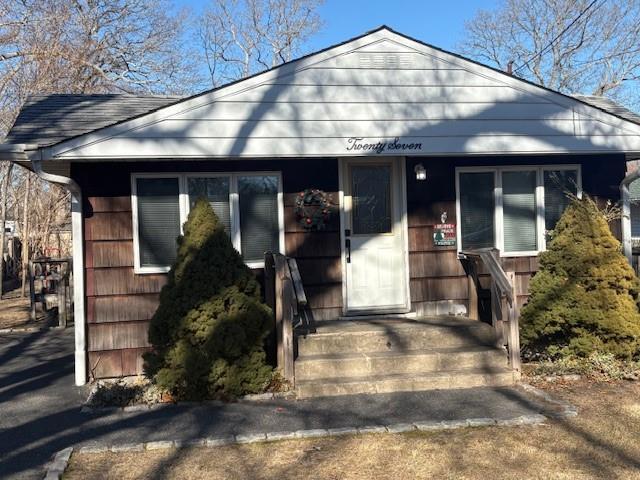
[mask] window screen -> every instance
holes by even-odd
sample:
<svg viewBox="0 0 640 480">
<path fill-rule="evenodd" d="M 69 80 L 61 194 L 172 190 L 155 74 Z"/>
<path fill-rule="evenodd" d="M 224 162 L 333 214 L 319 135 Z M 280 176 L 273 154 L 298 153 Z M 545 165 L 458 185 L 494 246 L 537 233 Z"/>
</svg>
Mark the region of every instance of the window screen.
<svg viewBox="0 0 640 480">
<path fill-rule="evenodd" d="M 536 221 L 537 217 L 536 202 L 537 171 L 515 171 L 502 173 L 504 248 L 505 252 L 537 251 L 537 234 Z"/>
<path fill-rule="evenodd" d="M 229 196 L 230 188 L 230 181 L 229 177 L 210 177 L 206 178 L 188 178 L 188 190 L 190 206 L 192 208 L 198 198 L 202 197 L 206 198 L 221 222 L 224 226 L 226 232 L 230 234 L 231 230 L 231 220 Z"/>
<path fill-rule="evenodd" d="M 459 174 L 460 200 L 460 225 L 461 231 L 462 249 L 494 247 L 494 209 L 495 205 L 494 196 L 494 172 L 483 172 L 481 173 L 463 173 Z"/>
<path fill-rule="evenodd" d="M 265 251 L 279 252 L 279 233 L 278 210 L 278 177 L 269 175 L 259 176 L 238 176 L 238 183 L 241 247 L 241 252 L 245 261 L 263 261 Z"/>
<path fill-rule="evenodd" d="M 545 170 L 543 174 L 544 180 L 545 227 L 545 230 L 548 232 L 554 229 L 558 221 L 569 203 L 568 193 L 575 195 L 577 194 L 577 170 Z"/>
<path fill-rule="evenodd" d="M 139 254 L 141 267 L 169 266 L 175 260 L 177 248 L 176 240 L 180 233 L 179 182 L 178 178 L 136 178 Z"/>
</svg>

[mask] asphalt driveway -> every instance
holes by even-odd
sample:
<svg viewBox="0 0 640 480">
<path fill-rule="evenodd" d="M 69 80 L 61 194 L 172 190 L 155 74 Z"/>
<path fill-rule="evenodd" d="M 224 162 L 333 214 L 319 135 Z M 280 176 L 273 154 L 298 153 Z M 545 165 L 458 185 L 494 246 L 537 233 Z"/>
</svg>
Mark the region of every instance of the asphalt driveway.
<svg viewBox="0 0 640 480">
<path fill-rule="evenodd" d="M 88 393 L 88 387 L 78 388 L 73 385 L 73 330 L 52 330 L 27 334 L 0 335 L 0 478 L 42 478 L 44 467 L 54 453 L 69 446 L 96 445 L 110 445 L 167 440 L 182 440 L 238 434 L 326 428 L 339 428 L 490 417 L 504 419 L 539 413 L 541 408 L 537 402 L 519 390 L 512 388 L 479 388 L 460 390 L 321 398 L 298 401 L 278 400 L 259 402 L 244 402 L 221 405 L 204 404 L 171 406 L 131 412 L 81 412 L 81 406 Z"/>
</svg>

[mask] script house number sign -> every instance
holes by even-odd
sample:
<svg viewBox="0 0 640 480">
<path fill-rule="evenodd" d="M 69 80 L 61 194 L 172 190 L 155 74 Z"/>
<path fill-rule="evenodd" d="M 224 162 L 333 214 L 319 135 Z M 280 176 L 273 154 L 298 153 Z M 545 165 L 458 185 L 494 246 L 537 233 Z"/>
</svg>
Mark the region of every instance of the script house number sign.
<svg viewBox="0 0 640 480">
<path fill-rule="evenodd" d="M 363 137 L 351 137 L 347 139 L 347 145 L 346 150 L 350 152 L 371 153 L 381 154 L 389 152 L 414 151 L 418 151 L 422 150 L 422 143 L 410 142 L 403 141 L 399 136 L 391 140 L 368 140 Z"/>
</svg>

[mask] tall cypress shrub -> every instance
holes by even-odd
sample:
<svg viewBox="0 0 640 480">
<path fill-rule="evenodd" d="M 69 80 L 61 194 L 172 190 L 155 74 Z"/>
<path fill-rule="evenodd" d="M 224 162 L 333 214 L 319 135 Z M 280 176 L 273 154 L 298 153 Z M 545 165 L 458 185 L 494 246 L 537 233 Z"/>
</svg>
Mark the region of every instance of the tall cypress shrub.
<svg viewBox="0 0 640 480">
<path fill-rule="evenodd" d="M 271 310 L 261 302 L 259 286 L 253 274 L 233 247 L 229 237 L 206 199 L 199 199 L 191 210 L 184 228 L 184 236 L 179 238 L 177 258 L 168 275 L 168 284 L 161 290 L 159 306 L 151 321 L 148 337 L 154 350 L 145 355 L 145 373 L 163 388 L 171 392 L 175 397 L 184 399 L 227 398 L 260 391 L 270 382 L 271 368 L 266 364 L 263 344 L 271 323 Z"/>
<path fill-rule="evenodd" d="M 605 217 L 591 198 L 586 196 L 582 199 L 573 198 L 557 225 L 547 251 L 540 255 L 540 269 L 531 281 L 529 303 L 522 309 L 521 324 L 521 338 L 525 355 L 532 356 L 541 355 L 551 358 L 566 356 L 586 356 L 595 351 L 613 354 L 620 359 L 638 358 L 640 351 L 640 314 L 638 308 L 640 284 L 634 272 L 621 251 L 621 244 L 611 233 Z"/>
</svg>

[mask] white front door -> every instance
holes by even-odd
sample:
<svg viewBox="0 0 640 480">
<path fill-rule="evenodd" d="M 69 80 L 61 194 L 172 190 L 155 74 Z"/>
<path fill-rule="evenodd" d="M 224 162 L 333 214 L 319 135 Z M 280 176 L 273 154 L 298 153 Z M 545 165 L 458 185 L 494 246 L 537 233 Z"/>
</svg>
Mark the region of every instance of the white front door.
<svg viewBox="0 0 640 480">
<path fill-rule="evenodd" d="M 406 226 L 406 207 L 404 195 L 403 159 L 372 158 L 368 159 L 344 159 L 341 173 L 343 192 L 343 259 L 345 267 L 345 309 L 347 314 L 362 313 L 390 313 L 407 311 L 409 307 L 407 271 Z"/>
</svg>

